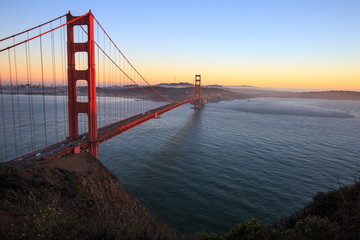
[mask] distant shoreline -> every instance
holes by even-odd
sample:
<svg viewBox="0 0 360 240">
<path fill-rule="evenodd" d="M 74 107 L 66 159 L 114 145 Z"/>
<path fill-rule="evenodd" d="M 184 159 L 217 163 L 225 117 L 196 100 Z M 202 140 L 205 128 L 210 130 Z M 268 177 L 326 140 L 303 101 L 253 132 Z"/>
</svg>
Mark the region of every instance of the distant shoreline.
<svg viewBox="0 0 360 240">
<path fill-rule="evenodd" d="M 259 98 L 300 98 L 321 99 L 344 100 L 360 100 L 360 92 L 356 91 L 335 90 L 323 91 L 288 91 L 282 90 L 261 88 L 249 86 L 230 87 L 210 85 L 212 86 L 202 86 L 202 95 L 205 96 L 208 102 L 217 102 L 227 100 Z M 0 94 L 7 95 L 27 95 L 32 94 L 30 95 L 67 96 L 68 91 L 66 86 L 59 86 L 55 87 L 47 86 L 28 86 L 22 85 L 18 87 L 2 86 Z M 155 89 L 163 95 L 172 100 L 177 101 L 184 98 L 184 96 L 191 97 L 193 93 L 193 87 L 189 83 L 183 83 L 181 84 L 163 84 L 154 86 Z M 152 98 L 149 96 L 139 95 L 139 92 L 136 87 L 132 86 L 121 87 L 119 86 L 114 86 L 110 88 L 97 87 L 98 96 L 105 96 L 109 95 L 113 96 L 117 96 L 125 98 L 135 98 L 139 97 L 145 100 L 157 100 Z M 87 91 L 87 87 L 78 87 L 78 96 L 86 96 Z M 148 91 L 153 91 L 148 87 L 143 87 Z"/>
<path fill-rule="evenodd" d="M 240 94 L 247 94 L 251 98 L 269 97 L 274 98 L 301 98 L 320 99 L 343 100 L 360 100 L 360 92 L 354 91 L 333 90 L 327 91 L 316 91 L 302 92 L 280 91 L 252 88 L 254 89 L 234 89 L 228 90 L 236 92 Z"/>
<path fill-rule="evenodd" d="M 222 86 L 223 88 L 230 89 L 253 89 L 266 91 L 289 92 L 321 92 L 336 91 L 355 92 L 360 92 L 360 88 L 359 90 L 349 89 L 342 89 L 322 88 L 285 88 L 265 87 L 259 87 L 247 85 L 242 85 L 238 86 Z"/>
</svg>

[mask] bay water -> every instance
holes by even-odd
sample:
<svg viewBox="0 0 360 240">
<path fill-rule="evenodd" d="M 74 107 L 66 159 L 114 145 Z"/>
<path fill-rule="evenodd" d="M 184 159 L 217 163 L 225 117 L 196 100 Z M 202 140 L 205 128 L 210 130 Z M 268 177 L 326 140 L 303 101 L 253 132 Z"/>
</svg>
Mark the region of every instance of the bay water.
<svg viewBox="0 0 360 240">
<path fill-rule="evenodd" d="M 315 99 L 258 98 L 206 104 L 201 111 L 191 109 L 192 105 L 188 104 L 175 109 L 163 115 L 158 119 L 151 120 L 100 145 L 99 160 L 119 178 L 124 187 L 146 206 L 154 216 L 172 227 L 179 233 L 227 231 L 238 223 L 251 218 L 256 218 L 267 223 L 271 223 L 304 207 L 317 192 L 333 190 L 341 186 L 352 184 L 359 174 L 360 154 L 360 101 L 321 100 Z M 17 154 L 21 156 L 20 145 L 24 151 L 44 146 L 43 105 L 44 99 L 40 96 L 35 96 L 29 100 L 29 96 L 21 96 L 14 98 L 9 95 L 2 95 L 2 105 L 0 133 L 1 159 L 9 159 L 17 157 L 13 142 L 17 142 Z M 56 123 L 59 129 L 57 135 L 55 131 L 48 131 L 47 136 L 48 145 L 66 138 L 67 134 L 67 104 L 63 102 L 64 97 L 45 96 L 47 129 L 53 129 Z M 29 101 L 33 104 L 34 116 L 33 130 L 26 114 Z M 57 109 L 66 109 L 56 114 L 53 108 L 58 103 Z M 17 111 L 11 111 L 12 105 L 19 106 Z M 17 115 L 21 116 L 21 121 L 14 121 Z M 18 141 L 22 133 L 22 142 Z M 27 133 L 32 139 L 26 139 Z"/>
<path fill-rule="evenodd" d="M 128 190 L 148 208 L 153 215 L 171 226 L 178 232 L 212 232 L 227 231 L 238 223 L 251 218 L 257 218 L 267 223 L 271 223 L 304 207 L 317 192 L 333 190 L 341 186 L 351 184 L 359 173 L 358 165 L 360 161 L 360 101 L 299 99 L 260 98 L 256 99 L 230 101 L 208 104 L 200 111 L 191 110 L 191 104 L 180 107 L 123 134 L 101 145 L 99 158 L 120 180 L 124 186 Z"/>
</svg>

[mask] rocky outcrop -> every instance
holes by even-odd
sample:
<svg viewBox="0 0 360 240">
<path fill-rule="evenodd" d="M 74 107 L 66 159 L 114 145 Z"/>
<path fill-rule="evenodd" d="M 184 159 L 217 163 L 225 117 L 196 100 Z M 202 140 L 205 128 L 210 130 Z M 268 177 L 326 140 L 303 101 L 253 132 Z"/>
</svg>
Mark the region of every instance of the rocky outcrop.
<svg viewBox="0 0 360 240">
<path fill-rule="evenodd" d="M 10 162 L 0 164 L 0 239 L 135 239 L 172 239 L 176 238 L 175 234 L 172 229 L 155 219 L 145 207 L 122 186 L 117 177 L 102 165 L 100 161 L 85 153 L 68 157 L 32 162 Z"/>
</svg>

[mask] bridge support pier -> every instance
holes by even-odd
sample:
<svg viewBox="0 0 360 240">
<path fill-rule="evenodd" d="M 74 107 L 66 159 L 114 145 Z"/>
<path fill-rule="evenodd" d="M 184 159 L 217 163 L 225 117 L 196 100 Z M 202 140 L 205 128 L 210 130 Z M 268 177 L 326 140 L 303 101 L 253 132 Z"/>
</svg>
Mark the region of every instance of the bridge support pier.
<svg viewBox="0 0 360 240">
<path fill-rule="evenodd" d="M 89 143 L 89 150 L 90 154 L 97 158 L 98 156 L 97 127 L 97 114 L 96 91 L 95 67 L 94 32 L 93 22 L 94 18 L 90 10 L 88 14 L 81 18 L 72 22 L 67 25 L 67 33 L 68 75 L 68 104 L 69 126 L 69 137 L 73 140 L 79 137 L 78 118 L 79 113 L 86 113 L 88 117 Z M 77 102 L 77 80 L 85 80 L 88 85 L 88 102 Z M 80 26 L 86 26 L 88 38 L 86 42 L 74 42 L 74 26 Z M 87 53 L 88 67 L 86 70 L 76 70 L 75 52 Z M 67 15 L 67 22 L 73 21 L 76 17 L 69 12 Z"/>
</svg>

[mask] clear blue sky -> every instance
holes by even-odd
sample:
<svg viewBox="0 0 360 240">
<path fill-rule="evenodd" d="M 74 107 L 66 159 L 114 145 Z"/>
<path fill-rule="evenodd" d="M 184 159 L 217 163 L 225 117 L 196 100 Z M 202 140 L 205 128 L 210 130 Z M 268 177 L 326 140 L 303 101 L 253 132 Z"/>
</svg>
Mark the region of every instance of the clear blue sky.
<svg viewBox="0 0 360 240">
<path fill-rule="evenodd" d="M 206 84 L 242 85 L 242 84 L 271 87 L 333 88 L 360 90 L 360 0 L 290 0 L 206 1 L 171 0 L 163 1 L 75 1 L 2 1 L 0 12 L 1 29 L 0 38 L 10 35 L 42 23 L 71 11 L 73 15 L 82 15 L 90 9 L 119 47 L 146 78 L 153 82 L 172 82 L 175 76 L 177 81 L 193 81 L 194 74 L 202 74 Z"/>
</svg>

